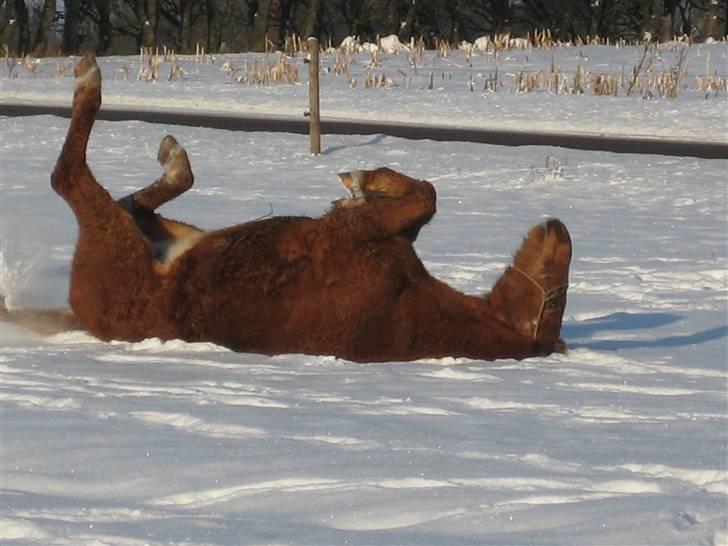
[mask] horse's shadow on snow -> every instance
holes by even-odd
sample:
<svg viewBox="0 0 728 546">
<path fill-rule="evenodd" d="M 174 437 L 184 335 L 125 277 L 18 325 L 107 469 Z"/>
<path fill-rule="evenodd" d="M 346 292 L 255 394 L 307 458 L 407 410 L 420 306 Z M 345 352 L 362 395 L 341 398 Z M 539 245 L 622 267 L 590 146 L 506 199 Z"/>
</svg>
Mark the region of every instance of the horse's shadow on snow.
<svg viewBox="0 0 728 546">
<path fill-rule="evenodd" d="M 562 336 L 567 340 L 593 337 L 595 333 L 603 331 L 627 331 L 652 329 L 671 324 L 681 320 L 682 316 L 666 313 L 631 313 L 620 312 L 580 322 L 567 323 L 563 325 Z M 596 340 L 588 342 L 569 342 L 569 348 L 574 349 L 582 348 L 598 351 L 613 351 L 646 348 L 661 348 L 680 347 L 699 344 L 728 336 L 728 326 L 725 325 L 691 334 L 679 335 L 647 339 L 624 339 Z"/>
<path fill-rule="evenodd" d="M 322 155 L 330 155 L 342 150 L 345 150 L 351 148 L 368 146 L 378 144 L 386 138 L 386 135 L 382 134 L 378 134 L 365 141 L 351 144 L 346 144 L 335 146 L 331 146 L 322 151 Z"/>
</svg>

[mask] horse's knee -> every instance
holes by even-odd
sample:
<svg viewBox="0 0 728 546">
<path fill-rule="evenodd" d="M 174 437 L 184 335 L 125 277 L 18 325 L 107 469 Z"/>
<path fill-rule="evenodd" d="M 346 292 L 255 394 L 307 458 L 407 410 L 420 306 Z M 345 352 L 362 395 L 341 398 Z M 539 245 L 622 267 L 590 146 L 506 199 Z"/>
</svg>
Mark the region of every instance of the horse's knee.
<svg viewBox="0 0 728 546">
<path fill-rule="evenodd" d="M 92 181 L 97 184 L 89 168 L 86 164 L 83 158 L 75 161 L 63 152 L 57 161 L 51 176 L 51 187 L 60 196 L 68 199 L 73 188 L 79 185 Z"/>
<path fill-rule="evenodd" d="M 71 179 L 70 166 L 62 155 L 58 160 L 51 174 L 50 180 L 52 189 L 60 196 L 64 196 L 68 191 Z"/>
</svg>

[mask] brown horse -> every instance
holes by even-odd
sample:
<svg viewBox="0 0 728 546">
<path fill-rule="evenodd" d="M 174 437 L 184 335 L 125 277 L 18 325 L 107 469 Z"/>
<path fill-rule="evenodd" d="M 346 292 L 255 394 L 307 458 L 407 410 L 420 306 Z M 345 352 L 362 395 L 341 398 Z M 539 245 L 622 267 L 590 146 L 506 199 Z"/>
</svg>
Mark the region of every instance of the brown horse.
<svg viewBox="0 0 728 546">
<path fill-rule="evenodd" d="M 419 230 L 434 216 L 436 196 L 433 185 L 384 168 L 340 175 L 352 198 L 339 201 L 322 217 L 271 217 L 209 232 L 159 216 L 153 210 L 187 190 L 194 182 L 186 152 L 171 136 L 161 141 L 159 159 L 166 172 L 157 182 L 117 202 L 96 180 L 86 162 L 86 145 L 101 102 L 101 75 L 94 58 L 87 55 L 76 68 L 76 85 L 70 129 L 50 181 L 55 191 L 64 198 L 77 217 L 79 236 L 70 276 L 70 311 L 9 311 L 0 305 L 1 317 L 47 333 L 79 326 L 99 338 L 135 341 L 150 337 L 213 342 L 236 350 L 269 354 L 294 353 L 333 355 L 355 361 L 411 360 L 426 357 L 460 356 L 487 359 L 532 357 L 566 349 L 559 336 L 565 303 L 572 244 L 566 227 L 554 218 L 536 226 L 529 233 L 509 266 L 488 295 L 478 297 L 462 294 L 429 275 L 412 247 Z"/>
</svg>

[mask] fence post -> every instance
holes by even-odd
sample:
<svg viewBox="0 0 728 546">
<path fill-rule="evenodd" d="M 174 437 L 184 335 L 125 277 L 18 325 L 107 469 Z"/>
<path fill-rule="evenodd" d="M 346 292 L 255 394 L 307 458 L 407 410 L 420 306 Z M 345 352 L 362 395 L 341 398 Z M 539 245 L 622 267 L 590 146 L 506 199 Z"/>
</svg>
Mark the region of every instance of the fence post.
<svg viewBox="0 0 728 546">
<path fill-rule="evenodd" d="M 319 40 L 314 37 L 309 37 L 307 41 L 309 57 L 309 107 L 310 129 L 310 141 L 311 153 L 317 155 L 321 153 L 320 111 L 319 86 Z"/>
</svg>

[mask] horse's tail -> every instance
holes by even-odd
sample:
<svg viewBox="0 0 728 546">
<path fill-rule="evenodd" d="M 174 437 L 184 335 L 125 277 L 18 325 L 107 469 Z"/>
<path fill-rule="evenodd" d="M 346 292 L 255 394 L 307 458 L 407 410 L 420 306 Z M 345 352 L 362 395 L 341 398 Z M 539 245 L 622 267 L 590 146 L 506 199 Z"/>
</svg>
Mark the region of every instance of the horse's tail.
<svg viewBox="0 0 728 546">
<path fill-rule="evenodd" d="M 61 332 L 75 330 L 85 330 L 84 326 L 80 322 L 70 309 L 56 309 L 38 310 L 32 309 L 10 310 L 7 308 L 4 295 L 0 295 L 0 320 L 19 325 L 39 334 L 47 336 L 56 334 Z"/>
</svg>

